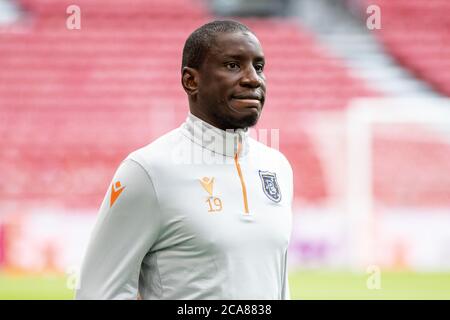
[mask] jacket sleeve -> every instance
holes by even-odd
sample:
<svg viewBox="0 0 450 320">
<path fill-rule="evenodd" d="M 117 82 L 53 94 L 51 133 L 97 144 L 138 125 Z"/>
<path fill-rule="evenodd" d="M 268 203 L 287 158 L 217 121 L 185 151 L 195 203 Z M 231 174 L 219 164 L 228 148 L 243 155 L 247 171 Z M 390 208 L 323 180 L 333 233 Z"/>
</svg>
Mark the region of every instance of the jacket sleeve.
<svg viewBox="0 0 450 320">
<path fill-rule="evenodd" d="M 127 158 L 121 164 L 117 170 L 104 199 L 86 251 L 81 270 L 79 283 L 75 298 L 80 299 L 136 299 L 138 295 L 138 288 L 139 276 L 142 260 L 155 242 L 158 236 L 160 221 L 160 213 L 155 189 L 150 177 L 145 169 L 137 162 Z"/>
<path fill-rule="evenodd" d="M 287 253 L 286 251 L 284 262 L 283 278 L 282 281 L 283 283 L 281 296 L 281 300 L 289 300 L 291 299 L 289 283 L 288 278 L 288 268 Z"/>
<path fill-rule="evenodd" d="M 292 234 L 292 221 L 294 193 L 294 180 L 293 171 L 291 166 L 288 160 L 283 156 L 285 160 L 286 165 L 286 169 L 288 180 L 290 181 L 289 186 L 289 203 L 291 210 L 289 238 L 291 238 Z M 290 300 L 291 298 L 289 283 L 288 255 L 288 251 L 286 251 L 284 259 L 283 282 L 282 292 L 281 297 L 282 300 Z"/>
</svg>

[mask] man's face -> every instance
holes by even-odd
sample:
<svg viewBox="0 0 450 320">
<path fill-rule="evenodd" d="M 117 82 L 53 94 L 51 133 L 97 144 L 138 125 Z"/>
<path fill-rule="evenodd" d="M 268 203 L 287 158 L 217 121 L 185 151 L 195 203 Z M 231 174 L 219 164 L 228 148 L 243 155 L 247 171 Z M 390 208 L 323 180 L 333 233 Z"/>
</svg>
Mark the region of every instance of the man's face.
<svg viewBox="0 0 450 320">
<path fill-rule="evenodd" d="M 248 128 L 256 124 L 261 114 L 264 105 L 266 88 L 263 70 L 265 61 L 261 45 L 253 33 L 245 32 L 235 32 L 218 34 L 199 70 L 198 105 L 202 112 L 208 116 L 213 125 L 222 129 Z"/>
</svg>

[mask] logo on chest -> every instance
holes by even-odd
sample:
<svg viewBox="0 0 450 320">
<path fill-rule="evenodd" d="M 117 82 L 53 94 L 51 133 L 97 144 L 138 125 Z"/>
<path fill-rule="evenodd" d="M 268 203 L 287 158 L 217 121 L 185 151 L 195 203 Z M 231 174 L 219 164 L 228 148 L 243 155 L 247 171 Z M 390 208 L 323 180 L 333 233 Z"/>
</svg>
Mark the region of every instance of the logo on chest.
<svg viewBox="0 0 450 320">
<path fill-rule="evenodd" d="M 277 203 L 281 201 L 281 194 L 277 179 L 276 174 L 271 172 L 259 170 L 259 174 L 261 179 L 262 185 L 263 190 L 266 196 L 271 200 Z"/>
<path fill-rule="evenodd" d="M 213 193 L 214 182 L 214 178 L 204 177 L 203 178 L 199 180 L 201 184 L 204 189 L 209 195 L 209 196 L 206 201 L 208 205 L 208 212 L 212 213 L 221 211 L 223 206 L 222 207 L 222 202 L 220 198 L 214 196 Z"/>
<path fill-rule="evenodd" d="M 206 191 L 207 191 L 210 196 L 213 196 L 214 176 L 213 178 L 203 177 L 200 181 L 201 184 L 205 190 Z"/>
</svg>

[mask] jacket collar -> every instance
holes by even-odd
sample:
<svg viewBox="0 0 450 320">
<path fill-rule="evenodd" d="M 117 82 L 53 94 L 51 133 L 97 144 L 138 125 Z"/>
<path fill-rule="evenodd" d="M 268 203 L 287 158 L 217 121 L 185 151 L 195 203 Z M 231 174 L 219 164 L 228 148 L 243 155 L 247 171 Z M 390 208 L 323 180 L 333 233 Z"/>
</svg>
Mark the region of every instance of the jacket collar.
<svg viewBox="0 0 450 320">
<path fill-rule="evenodd" d="M 249 152 L 249 132 L 248 128 L 244 129 L 227 129 L 226 131 L 215 127 L 199 118 L 189 112 L 188 116 L 182 127 L 184 134 L 194 142 L 204 148 L 216 153 L 230 157 L 234 157 L 237 153 L 239 157 L 244 156 Z"/>
</svg>

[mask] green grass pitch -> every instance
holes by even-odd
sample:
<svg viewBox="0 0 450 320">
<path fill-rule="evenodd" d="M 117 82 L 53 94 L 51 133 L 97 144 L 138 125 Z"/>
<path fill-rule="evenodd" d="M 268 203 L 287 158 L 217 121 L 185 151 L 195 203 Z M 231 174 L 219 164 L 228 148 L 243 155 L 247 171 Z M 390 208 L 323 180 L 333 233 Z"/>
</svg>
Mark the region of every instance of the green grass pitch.
<svg viewBox="0 0 450 320">
<path fill-rule="evenodd" d="M 423 273 L 401 272 L 381 272 L 380 289 L 368 289 L 366 283 L 369 275 L 362 273 L 356 273 L 332 271 L 299 271 L 291 271 L 290 278 L 290 283 L 292 299 L 446 299 L 450 299 L 450 273 Z M 58 275 L 38 276 L 25 275 L 18 276 L 0 272 L 0 299 L 73 299 L 73 291 L 66 287 L 66 277 Z"/>
</svg>

